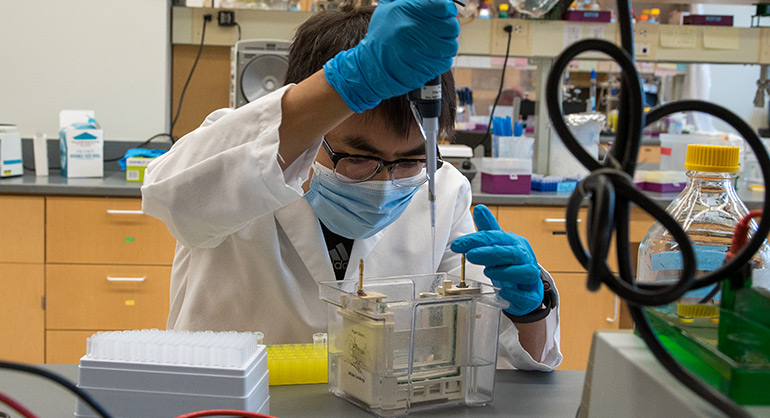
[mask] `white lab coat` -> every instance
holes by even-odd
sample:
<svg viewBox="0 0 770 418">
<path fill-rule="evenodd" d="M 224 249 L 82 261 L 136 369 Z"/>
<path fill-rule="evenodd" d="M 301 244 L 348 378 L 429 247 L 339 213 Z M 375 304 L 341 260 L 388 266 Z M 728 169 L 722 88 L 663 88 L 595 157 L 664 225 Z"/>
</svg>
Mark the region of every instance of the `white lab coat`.
<svg viewBox="0 0 770 418">
<path fill-rule="evenodd" d="M 279 167 L 277 154 L 284 88 L 236 110 L 222 108 L 210 114 L 199 128 L 179 140 L 169 152 L 152 162 L 147 169 L 142 190 L 144 212 L 163 221 L 178 242 L 172 271 L 170 313 L 167 325 L 169 329 L 262 331 L 267 343 L 293 343 L 310 341 L 312 333 L 326 330 L 327 304 L 319 299 L 317 283 L 335 278 L 318 219 L 302 195 L 302 187 L 319 147 L 320 140 L 284 171 Z M 349 260 L 363 259 L 367 278 L 458 270 L 461 258 L 447 249 L 455 238 L 475 231 L 470 213 L 471 194 L 469 182 L 448 163 L 437 173 L 437 204 L 436 249 L 432 247 L 425 185 L 418 191 L 401 217 L 382 231 L 369 238 L 355 240 Z M 558 365 L 562 357 L 559 350 L 559 321 L 557 308 L 547 319 L 548 340 L 542 357 L 536 361 L 520 346 L 516 327 L 504 315 L 501 320 L 498 366 L 547 371 Z M 488 282 L 479 268 L 469 268 L 467 276 Z M 345 278 L 358 277 L 358 263 L 352 261 Z M 431 251 L 435 252 L 438 265 L 432 265 Z"/>
</svg>

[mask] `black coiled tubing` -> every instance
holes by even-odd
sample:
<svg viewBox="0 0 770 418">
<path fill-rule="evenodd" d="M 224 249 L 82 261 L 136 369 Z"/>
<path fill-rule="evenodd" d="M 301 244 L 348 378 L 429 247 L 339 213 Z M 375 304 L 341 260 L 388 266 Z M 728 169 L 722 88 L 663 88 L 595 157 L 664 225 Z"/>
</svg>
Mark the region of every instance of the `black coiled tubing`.
<svg viewBox="0 0 770 418">
<path fill-rule="evenodd" d="M 630 312 L 639 334 L 660 362 L 680 381 L 730 417 L 749 417 L 741 407 L 719 392 L 704 384 L 685 369 L 665 350 L 651 328 L 642 306 L 658 306 L 676 301 L 687 291 L 712 285 L 734 274 L 749 261 L 763 243 L 770 229 L 770 216 L 761 218 L 756 232 L 746 246 L 732 259 L 717 269 L 697 278 L 693 245 L 680 225 L 659 206 L 634 186 L 633 179 L 643 128 L 670 114 L 692 111 L 707 113 L 728 123 L 744 138 L 756 155 L 766 184 L 770 184 L 770 158 L 755 131 L 737 115 L 722 107 L 708 102 L 689 100 L 668 103 L 644 114 L 642 83 L 634 62 L 633 35 L 629 0 L 617 0 L 622 48 L 605 40 L 589 39 L 574 43 L 557 57 L 548 78 L 546 89 L 547 108 L 554 128 L 568 149 L 591 172 L 577 187 L 568 200 L 566 222 L 567 237 L 572 251 L 588 273 L 587 287 L 594 292 L 603 284 L 628 302 Z M 619 64 L 622 74 L 616 137 L 602 164 L 585 151 L 568 128 L 560 103 L 561 79 L 570 61 L 583 52 L 601 52 Z M 663 225 L 679 245 L 683 261 L 681 276 L 676 283 L 664 286 L 636 282 L 632 268 L 629 240 L 629 219 L 632 202 Z M 588 249 L 583 246 L 578 231 L 578 210 L 586 197 L 589 201 L 586 228 Z M 613 233 L 615 237 L 619 277 L 613 273 L 607 263 Z M 765 189 L 763 210 L 770 213 L 770 186 Z"/>
</svg>

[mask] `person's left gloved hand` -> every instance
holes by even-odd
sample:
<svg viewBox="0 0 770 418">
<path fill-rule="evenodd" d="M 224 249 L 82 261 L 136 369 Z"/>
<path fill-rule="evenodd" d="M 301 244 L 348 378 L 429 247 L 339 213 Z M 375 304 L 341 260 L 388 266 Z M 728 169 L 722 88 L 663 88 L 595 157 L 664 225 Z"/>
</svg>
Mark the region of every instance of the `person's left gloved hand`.
<svg viewBox="0 0 770 418">
<path fill-rule="evenodd" d="M 451 250 L 457 253 L 465 253 L 469 262 L 485 266 L 484 274 L 491 279 L 493 285 L 500 288 L 500 295 L 510 303 L 510 307 L 505 310 L 514 315 L 520 316 L 525 315 L 539 308 L 543 301 L 544 295 L 544 287 L 540 275 L 540 269 L 531 246 L 526 239 L 513 233 L 503 231 L 488 208 L 483 205 L 479 205 L 474 208 L 473 215 L 478 231 L 458 238 L 451 245 Z"/>
</svg>

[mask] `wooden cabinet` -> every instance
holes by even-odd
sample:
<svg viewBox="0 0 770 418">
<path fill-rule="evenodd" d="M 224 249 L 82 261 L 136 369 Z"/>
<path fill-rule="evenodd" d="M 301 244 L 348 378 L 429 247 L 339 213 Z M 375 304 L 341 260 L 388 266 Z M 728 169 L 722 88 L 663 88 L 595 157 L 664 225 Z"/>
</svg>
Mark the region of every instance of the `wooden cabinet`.
<svg viewBox="0 0 770 418">
<path fill-rule="evenodd" d="M 496 211 L 499 224 L 504 230 L 516 233 L 528 239 L 534 250 L 539 263 L 552 275 L 560 295 L 560 311 L 561 349 L 565 359 L 559 369 L 585 369 L 587 362 L 593 333 L 599 329 L 618 329 L 620 324 L 628 324 L 623 317 L 624 308 L 615 295 L 604 286 L 596 293 L 588 291 L 586 287 L 586 273 L 573 254 L 567 241 L 565 229 L 565 207 L 497 206 Z M 653 222 L 649 216 L 634 207 L 631 216 L 631 242 L 639 242 Z M 580 228 L 581 237 L 586 237 L 583 225 L 587 210 L 581 209 L 580 214 L 581 224 Z M 617 270 L 614 246 L 610 253 L 610 267 Z M 637 246 L 631 245 L 634 252 Z"/>
<path fill-rule="evenodd" d="M 23 196 L 0 196 L 0 359 L 11 361 L 29 363 L 42 363 L 44 359 L 44 311 L 43 307 L 44 287 L 44 198 Z"/>
<path fill-rule="evenodd" d="M 47 231 L 46 247 L 47 251 L 46 262 L 51 263 L 138 264 L 143 265 L 169 265 L 173 259 L 175 242 L 161 221 L 141 213 L 141 199 L 111 198 L 86 198 L 52 197 L 47 199 Z"/>
<path fill-rule="evenodd" d="M 127 198 L 48 197 L 46 201 L 46 296 L 47 300 L 46 321 L 46 361 L 57 363 L 77 363 L 85 353 L 87 337 L 98 331 L 152 328 L 165 328 L 169 307 L 169 285 L 175 242 L 161 222 L 141 213 L 141 198 Z"/>
<path fill-rule="evenodd" d="M 615 295 L 604 286 L 597 292 L 590 292 L 586 287 L 586 273 L 552 273 L 553 277 L 560 294 L 560 317 L 561 349 L 564 359 L 559 369 L 566 370 L 586 369 L 593 333 L 598 330 L 619 328 L 619 301 Z"/>
<path fill-rule="evenodd" d="M 43 263 L 45 258 L 44 235 L 44 215 L 45 207 L 44 198 L 40 197 L 14 196 L 0 196 L 0 262 L 25 263 Z"/>
<path fill-rule="evenodd" d="M 570 272 L 583 271 L 582 267 L 571 252 L 565 232 L 566 219 L 564 207 L 536 207 L 498 206 L 497 211 L 498 222 L 503 230 L 513 232 L 526 238 L 532 245 L 539 263 L 550 272 Z M 581 210 L 581 221 L 585 221 L 585 210 Z"/>
<path fill-rule="evenodd" d="M 44 320 L 43 299 L 44 267 L 43 263 L 35 264 L 13 263 L 0 263 L 0 331 L 0 360 L 28 363 L 42 363 L 44 359 Z"/>
<path fill-rule="evenodd" d="M 79 359 L 86 355 L 87 339 L 95 333 L 92 331 L 66 331 L 48 330 L 46 333 L 46 351 L 45 362 L 51 364 L 74 364 L 79 363 Z"/>
<path fill-rule="evenodd" d="M 90 265 L 68 265 L 48 264 L 46 271 L 46 290 L 47 300 L 46 323 L 48 329 L 71 330 L 113 330 L 143 328 L 165 328 L 169 307 L 169 280 L 171 268 L 162 266 Z"/>
</svg>

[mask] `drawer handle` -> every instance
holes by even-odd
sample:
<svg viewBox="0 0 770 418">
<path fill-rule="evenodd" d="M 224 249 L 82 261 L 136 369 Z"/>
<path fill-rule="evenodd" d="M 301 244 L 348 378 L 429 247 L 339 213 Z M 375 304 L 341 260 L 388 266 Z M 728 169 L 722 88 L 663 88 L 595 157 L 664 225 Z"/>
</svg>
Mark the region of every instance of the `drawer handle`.
<svg viewBox="0 0 770 418">
<path fill-rule="evenodd" d="M 107 276 L 107 280 L 111 282 L 143 282 L 146 280 L 146 276 L 140 277 L 117 277 Z"/>
<path fill-rule="evenodd" d="M 109 209 L 105 211 L 109 214 L 116 214 L 135 215 L 142 215 L 144 214 L 142 210 L 113 210 Z"/>
<path fill-rule="evenodd" d="M 546 218 L 545 217 L 544 222 L 549 223 L 566 223 L 566 219 L 562 218 Z M 577 219 L 577 222 L 582 222 L 582 219 Z"/>
</svg>

